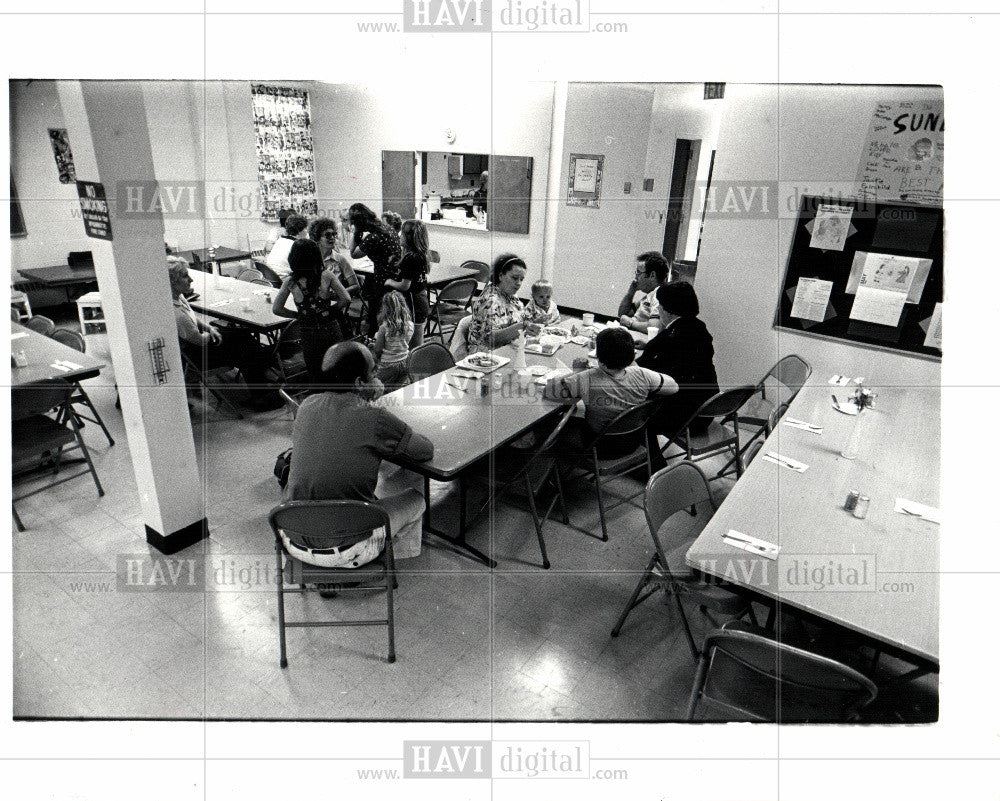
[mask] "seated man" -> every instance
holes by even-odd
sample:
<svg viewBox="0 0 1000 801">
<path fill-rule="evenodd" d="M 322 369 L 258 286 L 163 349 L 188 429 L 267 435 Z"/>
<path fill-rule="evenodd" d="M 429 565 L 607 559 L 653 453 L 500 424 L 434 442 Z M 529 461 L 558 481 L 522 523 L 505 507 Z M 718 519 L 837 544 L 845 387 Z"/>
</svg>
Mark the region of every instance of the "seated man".
<svg viewBox="0 0 1000 801">
<path fill-rule="evenodd" d="M 650 251 L 637 255 L 635 277 L 619 305 L 618 314 L 622 325 L 636 331 L 646 332 L 651 318 L 658 318 L 659 312 L 656 296 L 656 289 L 668 280 L 670 269 L 669 262 L 658 252 Z"/>
<path fill-rule="evenodd" d="M 386 409 L 371 404 L 385 389 L 377 378 L 375 360 L 368 349 L 356 342 L 343 342 L 329 348 L 323 361 L 324 391 L 309 396 L 300 406 L 293 428 L 293 456 L 283 500 L 359 500 L 379 503 L 390 516 L 394 558 L 411 558 L 420 554 L 424 505 L 420 477 L 406 470 L 382 464 L 383 458 L 396 455 L 414 461 L 426 461 L 433 457 L 433 444 Z M 286 539 L 285 544 L 297 559 L 324 567 L 352 568 L 361 566 L 377 557 L 383 548 L 385 533 L 380 528 L 367 540 L 330 554 L 314 554 L 298 549 Z"/>
<path fill-rule="evenodd" d="M 282 401 L 276 390 L 267 382 L 268 352 L 248 331 L 241 329 L 220 329 L 196 315 L 185 297 L 193 288 L 186 259 L 169 255 L 167 259 L 177 328 L 182 352 L 205 370 L 226 366 L 239 368 L 249 388 L 251 409 L 261 411 L 281 407 Z"/>
<path fill-rule="evenodd" d="M 582 400 L 585 408 L 585 418 L 571 418 L 560 439 L 559 448 L 564 451 L 579 452 L 589 449 L 594 436 L 622 412 L 640 405 L 652 397 L 670 395 L 678 392 L 678 385 L 671 377 L 634 364 L 635 348 L 632 336 L 621 327 L 604 329 L 597 335 L 596 348 L 598 367 L 590 368 L 585 359 L 574 360 L 572 374 L 550 380 L 545 387 L 545 396 L 556 400 L 571 399 Z M 621 444 L 624 450 L 633 450 L 642 440 L 638 439 L 633 443 Z"/>
</svg>

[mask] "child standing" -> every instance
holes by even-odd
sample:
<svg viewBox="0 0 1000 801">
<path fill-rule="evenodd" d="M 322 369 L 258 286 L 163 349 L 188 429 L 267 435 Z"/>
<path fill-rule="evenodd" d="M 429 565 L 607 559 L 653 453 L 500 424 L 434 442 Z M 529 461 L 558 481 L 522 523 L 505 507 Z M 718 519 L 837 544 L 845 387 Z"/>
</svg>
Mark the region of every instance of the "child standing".
<svg viewBox="0 0 1000 801">
<path fill-rule="evenodd" d="M 378 316 L 379 328 L 376 336 L 374 349 L 375 357 L 379 360 L 378 377 L 389 392 L 407 383 L 407 362 L 409 354 L 409 344 L 415 327 L 406 300 L 400 292 L 394 290 L 388 292 L 383 296 Z"/>
<path fill-rule="evenodd" d="M 524 318 L 525 322 L 543 326 L 556 324 L 560 318 L 560 313 L 557 307 L 552 301 L 552 284 L 548 281 L 543 279 L 535 282 L 531 287 L 532 299 L 526 305 L 524 309 Z"/>
<path fill-rule="evenodd" d="M 393 278 L 386 280 L 385 286 L 403 293 L 408 299 L 414 322 L 414 333 L 410 343 L 410 349 L 420 346 L 423 342 L 424 326 L 430 311 L 427 281 L 429 266 L 428 254 L 429 244 L 427 229 L 423 222 L 416 220 L 407 220 L 401 225 L 400 240 L 402 254 L 397 265 L 397 275 Z"/>
</svg>

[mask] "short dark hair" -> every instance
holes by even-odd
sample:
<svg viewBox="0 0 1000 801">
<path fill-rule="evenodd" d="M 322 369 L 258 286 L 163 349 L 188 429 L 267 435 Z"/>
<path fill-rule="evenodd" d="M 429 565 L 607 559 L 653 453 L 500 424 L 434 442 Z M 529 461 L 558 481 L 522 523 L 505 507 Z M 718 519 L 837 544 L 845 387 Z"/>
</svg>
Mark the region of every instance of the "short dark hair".
<svg viewBox="0 0 1000 801">
<path fill-rule="evenodd" d="M 284 227 L 286 223 L 288 218 L 294 214 L 292 210 L 284 208 L 278 211 L 277 217 L 279 225 Z"/>
<path fill-rule="evenodd" d="M 287 235 L 295 237 L 302 231 L 306 229 L 308 223 L 305 217 L 295 214 L 291 214 L 286 220 L 284 227 Z"/>
<path fill-rule="evenodd" d="M 613 370 L 622 370 L 635 360 L 635 343 L 627 328 L 621 327 L 611 327 L 603 329 L 596 337 L 596 354 L 598 361 Z"/>
<path fill-rule="evenodd" d="M 511 253 L 501 253 L 494 261 L 492 266 L 491 279 L 494 284 L 504 275 L 516 266 L 520 266 L 527 269 L 524 261 L 516 255 Z"/>
<path fill-rule="evenodd" d="M 369 350 L 362 344 L 352 341 L 345 341 L 337 344 L 328 349 L 322 361 L 322 381 L 325 390 L 335 392 L 355 392 L 357 380 L 367 381 L 374 360 Z"/>
<path fill-rule="evenodd" d="M 319 242 L 322 238 L 325 232 L 329 230 L 333 230 L 335 237 L 338 232 L 338 228 L 337 224 L 333 219 L 325 217 L 321 217 L 312 221 L 309 226 L 309 237 L 312 241 Z"/>
<path fill-rule="evenodd" d="M 637 256 L 636 260 L 642 264 L 647 273 L 651 273 L 655 275 L 660 283 L 666 280 L 670 270 L 670 264 L 663 255 L 655 251 L 647 251 Z"/>
<path fill-rule="evenodd" d="M 700 311 L 698 299 L 693 286 L 686 281 L 676 281 L 659 286 L 656 292 L 656 298 L 661 309 L 666 312 L 681 317 L 696 317 Z"/>
<path fill-rule="evenodd" d="M 289 251 L 287 259 L 292 276 L 296 279 L 306 278 L 311 292 L 318 288 L 323 270 L 323 257 L 318 244 L 310 239 L 295 239 Z"/>
</svg>

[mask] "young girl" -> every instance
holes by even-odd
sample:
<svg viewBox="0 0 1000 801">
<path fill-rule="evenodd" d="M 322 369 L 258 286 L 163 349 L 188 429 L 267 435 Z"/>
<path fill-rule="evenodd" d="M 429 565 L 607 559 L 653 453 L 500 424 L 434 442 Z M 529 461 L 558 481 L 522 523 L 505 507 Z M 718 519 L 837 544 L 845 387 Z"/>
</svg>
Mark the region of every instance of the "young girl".
<svg viewBox="0 0 1000 801">
<path fill-rule="evenodd" d="M 315 385 L 322 382 L 322 362 L 328 348 L 346 338 L 341 326 L 341 312 L 350 302 L 350 296 L 332 270 L 324 270 L 323 259 L 319 246 L 310 239 L 298 239 L 293 244 L 287 257 L 291 272 L 283 282 L 274 300 L 272 310 L 275 315 L 299 320 L 302 350 L 310 382 Z M 287 310 L 286 303 L 290 294 L 295 303 L 296 311 Z"/>
<path fill-rule="evenodd" d="M 423 343 L 424 326 L 430 311 L 427 284 L 427 274 L 429 270 L 428 252 L 429 244 L 427 229 L 423 222 L 416 220 L 408 220 L 403 223 L 400 235 L 402 254 L 397 266 L 398 271 L 396 277 L 385 282 L 386 287 L 400 292 L 407 296 L 413 314 L 414 330 L 409 346 L 412 350 Z"/>
<path fill-rule="evenodd" d="M 375 356 L 379 360 L 378 377 L 389 391 L 407 383 L 407 362 L 409 354 L 409 343 L 413 334 L 414 326 L 405 297 L 397 291 L 389 291 L 383 296 L 378 317 L 379 327 L 375 340 Z"/>
</svg>

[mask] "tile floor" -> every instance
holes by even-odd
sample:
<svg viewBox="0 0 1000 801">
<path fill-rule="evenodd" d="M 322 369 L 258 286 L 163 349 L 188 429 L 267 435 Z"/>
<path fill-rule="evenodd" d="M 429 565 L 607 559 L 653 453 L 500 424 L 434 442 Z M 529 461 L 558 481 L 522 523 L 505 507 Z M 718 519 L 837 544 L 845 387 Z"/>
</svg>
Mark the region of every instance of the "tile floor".
<svg viewBox="0 0 1000 801">
<path fill-rule="evenodd" d="M 288 632 L 289 668 L 279 669 L 275 593 L 270 587 L 216 582 L 201 592 L 128 592 L 115 587 L 119 554 L 156 554 L 145 542 L 126 439 L 109 371 L 87 388 L 118 442 L 112 449 L 93 424 L 84 430 L 107 495 L 99 499 L 88 476 L 20 502 L 18 509 L 28 531 L 13 533 L 14 715 L 20 718 L 128 718 L 663 721 L 681 719 L 695 669 L 674 609 L 654 598 L 633 612 L 619 638 L 608 635 L 652 551 L 641 511 L 625 504 L 610 514 L 610 542 L 551 521 L 545 532 L 553 569 L 542 571 L 530 515 L 508 507 L 476 526 L 469 540 L 485 550 L 491 537 L 498 566 L 495 571 L 429 543 L 418 558 L 400 561 L 396 609 L 397 663 L 386 664 L 384 628 L 294 629 Z M 289 443 L 291 420 L 284 409 L 233 421 L 195 402 L 194 433 L 207 490 L 205 494 L 211 538 L 177 555 L 206 560 L 213 568 L 274 569 L 273 539 L 265 515 L 280 497 L 272 471 L 274 457 Z M 312 594 L 287 596 L 287 618 L 345 618 L 384 613 L 384 595 L 363 592 L 328 600 Z M 592 489 L 582 482 L 569 489 L 570 512 L 575 524 L 600 531 Z M 437 519 L 454 520 L 455 493 L 449 485 L 431 485 Z M 681 514 L 678 526 L 699 526 L 699 521 Z M 696 638 L 708 630 L 691 614 Z"/>
</svg>

